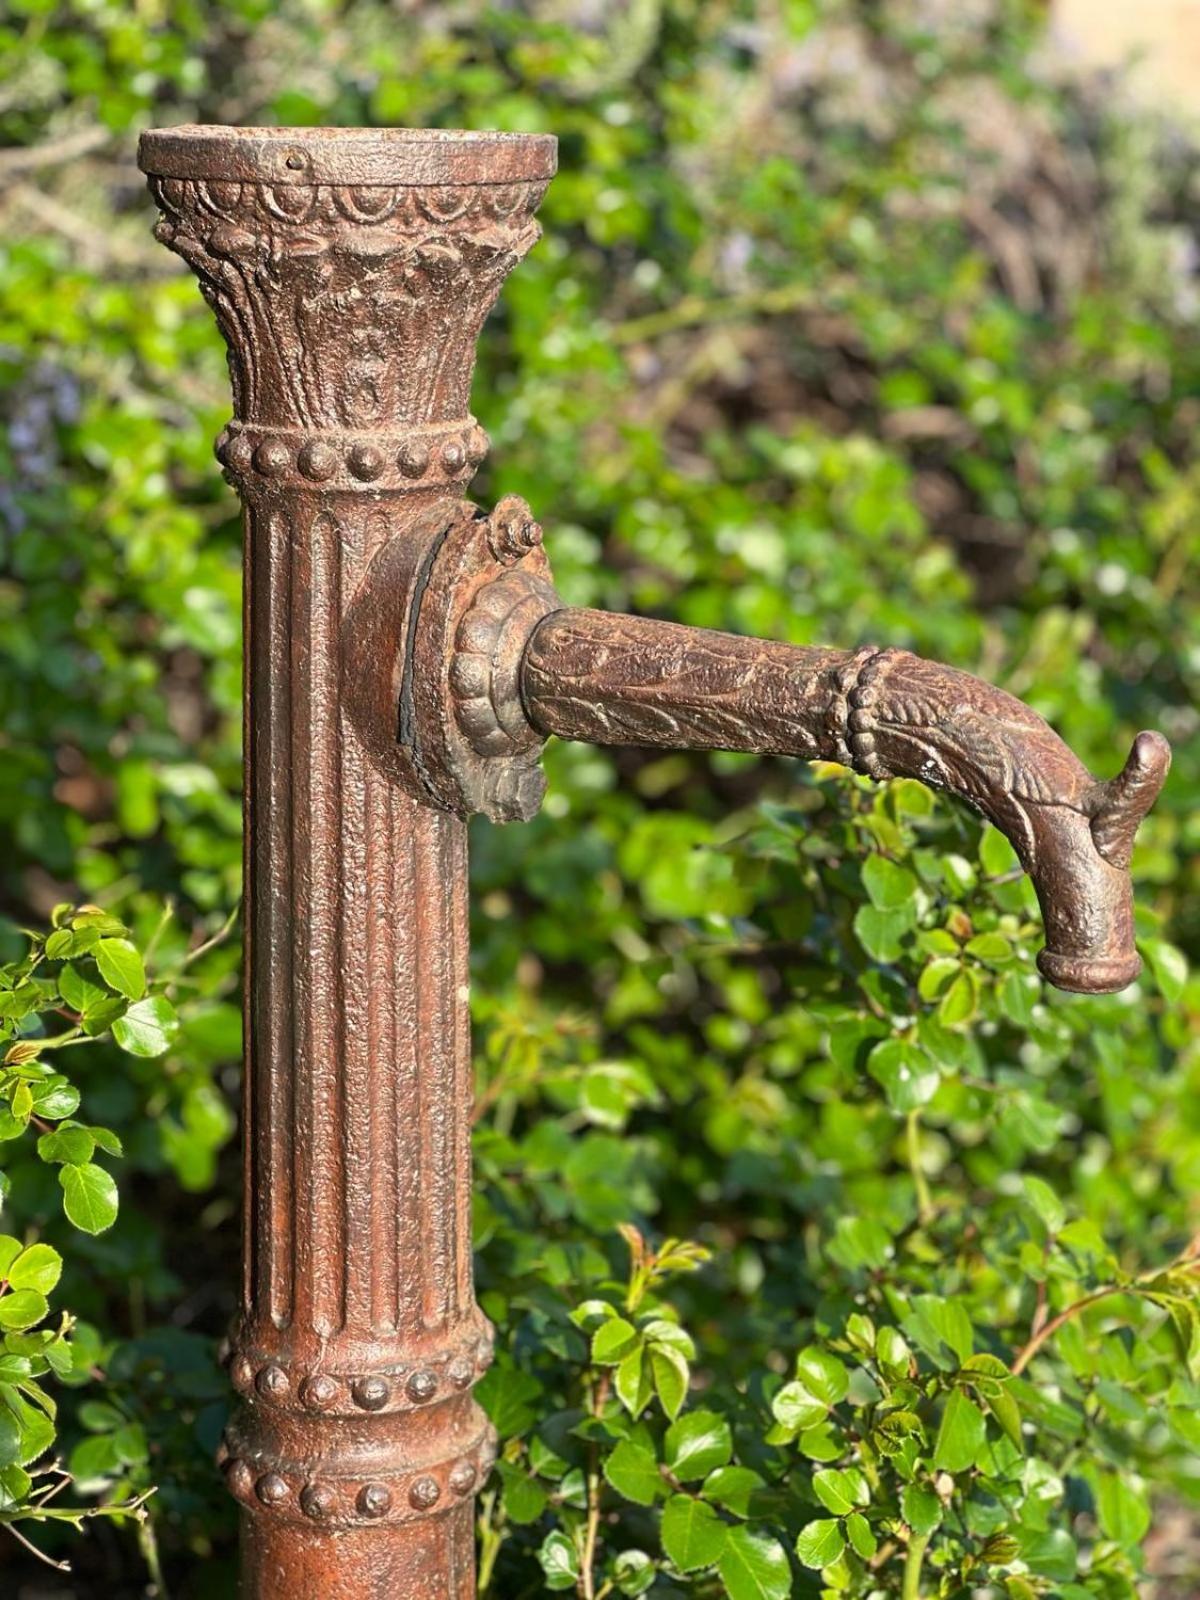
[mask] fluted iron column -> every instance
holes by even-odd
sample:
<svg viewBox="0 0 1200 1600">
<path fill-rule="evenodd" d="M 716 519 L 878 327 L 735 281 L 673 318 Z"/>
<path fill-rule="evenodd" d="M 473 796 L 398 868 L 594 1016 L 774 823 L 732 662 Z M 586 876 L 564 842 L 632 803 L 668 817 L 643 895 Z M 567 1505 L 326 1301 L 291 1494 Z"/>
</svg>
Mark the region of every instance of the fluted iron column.
<svg viewBox="0 0 1200 1600">
<path fill-rule="evenodd" d="M 242 1311 L 231 1340 L 230 1373 L 243 1401 L 223 1443 L 224 1473 L 244 1509 L 244 1594 L 265 1600 L 465 1600 L 474 1593 L 472 1500 L 493 1455 L 491 1434 L 470 1389 L 490 1358 L 490 1330 L 474 1304 L 471 1272 L 465 823 L 414 798 L 423 791 L 397 715 L 410 607 L 488 441 L 467 411 L 476 337 L 505 277 L 538 237 L 532 215 L 555 165 L 553 139 L 509 135 L 194 127 L 145 134 L 139 156 L 162 214 L 157 236 L 191 265 L 226 337 L 236 411 L 217 453 L 244 502 L 246 533 L 246 921 L 245 1266 Z"/>
</svg>

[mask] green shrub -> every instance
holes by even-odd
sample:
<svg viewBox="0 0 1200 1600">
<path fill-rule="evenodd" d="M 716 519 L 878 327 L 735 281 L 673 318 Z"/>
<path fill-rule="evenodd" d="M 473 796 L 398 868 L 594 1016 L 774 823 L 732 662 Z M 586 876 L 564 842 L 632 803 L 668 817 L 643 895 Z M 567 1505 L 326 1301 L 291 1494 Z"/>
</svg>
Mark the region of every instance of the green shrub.
<svg viewBox="0 0 1200 1600">
<path fill-rule="evenodd" d="M 138 1549 L 177 1594 L 227 1596 L 235 1519 L 209 1461 L 224 1413 L 214 1345 L 233 1307 L 238 944 L 220 934 L 239 896 L 239 530 L 209 451 L 229 405 L 219 341 L 194 286 L 155 243 L 131 148 L 140 125 L 183 120 L 433 124 L 554 130 L 562 166 L 542 208 L 546 237 L 511 281 L 485 338 L 474 407 L 494 438 L 476 499 L 524 492 L 542 516 L 560 590 L 570 599 L 805 642 L 899 644 L 982 673 L 1032 701 L 1099 774 L 1115 772 L 1138 726 L 1160 726 L 1176 743 L 1176 768 L 1133 860 L 1147 977 L 1124 997 L 1073 1000 L 1045 992 L 1033 972 L 1037 908 L 999 838 L 911 782 L 876 791 L 843 773 L 765 762 L 554 747 L 546 810 L 529 826 L 474 834 L 479 1294 L 500 1330 L 501 1361 L 482 1389 L 504 1443 L 481 1505 L 481 1587 L 503 1600 L 553 1589 L 587 1595 L 1132 1596 L 1144 1588 L 1151 1511 L 1198 1500 L 1193 1239 L 1200 1177 L 1194 957 L 1198 931 L 1196 289 L 1188 231 L 1197 167 L 1187 141 L 1112 97 L 1052 80 L 1033 5 L 902 0 L 632 1 L 628 6 L 388 7 L 379 0 L 161 0 L 153 6 L 14 0 L 0 28 L 10 76 L 0 101 L 0 144 L 48 146 L 40 164 L 11 170 L 0 269 L 0 711 L 7 994 L 59 901 L 96 903 L 121 923 L 184 1024 L 164 1056 L 131 1055 L 103 1036 L 68 1057 L 88 1117 L 120 1137 L 121 1215 L 101 1235 L 78 1235 L 61 1212 L 64 1189 L 28 1134 L 3 1144 L 5 1237 L 60 1253 L 74 1330 L 22 1359 L 59 1408 L 55 1426 L 77 1504 L 145 1516 Z M 139 1559 L 47 1523 L 24 1530 L 105 1594 L 139 1590 Z M 65 1023 L 39 1003 L 3 1024 L 20 1054 Z M 10 1114 L 43 1084 L 13 1059 L 0 1083 Z M 47 957 L 29 981 L 59 988 L 69 965 Z M 83 951 L 80 983 L 122 994 Z M 13 1478 L 0 1521 L 31 1507 Z"/>
</svg>

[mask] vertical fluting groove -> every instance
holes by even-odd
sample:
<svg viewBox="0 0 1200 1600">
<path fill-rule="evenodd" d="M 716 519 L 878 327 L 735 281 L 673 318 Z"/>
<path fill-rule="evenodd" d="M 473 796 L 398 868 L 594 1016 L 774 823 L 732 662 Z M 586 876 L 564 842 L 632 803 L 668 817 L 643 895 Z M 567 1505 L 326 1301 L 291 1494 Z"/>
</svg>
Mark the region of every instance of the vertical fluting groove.
<svg viewBox="0 0 1200 1600">
<path fill-rule="evenodd" d="M 422 993 L 416 910 L 422 887 L 418 868 L 420 811 L 413 799 L 396 791 L 393 796 L 392 844 L 394 877 L 393 888 L 395 912 L 392 980 L 397 998 L 397 1033 L 394 1069 L 395 1118 L 393 1128 L 397 1215 L 397 1277 L 396 1326 L 408 1332 L 418 1331 L 421 1324 L 421 1260 L 424 1244 L 424 1219 L 420 1202 L 422 1096 L 418 999 Z"/>
<path fill-rule="evenodd" d="M 340 975 L 343 1015 L 340 1066 L 342 1081 L 341 1158 L 345 1178 L 342 1188 L 344 1206 L 343 1249 L 339 1266 L 345 1327 L 368 1335 L 373 1329 L 372 1279 L 376 1263 L 372 1226 L 371 1178 L 373 1089 L 387 1064 L 375 1058 L 370 1023 L 373 978 L 367 959 L 371 906 L 367 843 L 384 798 L 385 782 L 369 766 L 340 694 L 341 666 L 340 660 L 342 603 L 351 587 L 346 575 L 361 571 L 364 564 L 364 519 L 347 514 L 340 521 L 338 544 L 340 571 L 335 652 L 339 684 L 338 746 L 340 751 L 341 891 L 338 919 L 340 934 Z"/>
<path fill-rule="evenodd" d="M 394 921 L 401 908 L 389 905 L 386 891 L 394 884 L 394 790 L 390 784 L 376 782 L 370 773 L 366 836 L 366 881 L 373 886 L 366 926 L 367 1044 L 372 1070 L 374 1108 L 370 1123 L 370 1181 L 367 1187 L 370 1204 L 370 1245 L 374 1267 L 371 1282 L 371 1321 L 375 1331 L 390 1332 L 397 1328 L 398 1270 L 396 1160 L 393 1129 L 397 1116 L 397 1041 L 396 1016 L 398 975 L 396 971 Z"/>
<path fill-rule="evenodd" d="M 435 1327 L 431 1286 L 436 1279 L 439 1245 L 430 1172 L 432 1157 L 432 1128 L 437 1095 L 436 1060 L 430 1048 L 430 1035 L 438 1029 L 437 980 L 432 969 L 437 926 L 437 907 L 431 891 L 436 874 L 429 871 L 431 838 L 427 818 L 421 810 L 413 811 L 413 834 L 416 902 L 423 907 L 423 915 L 415 928 L 412 953 L 416 991 L 428 998 L 419 1015 L 415 1041 L 416 1059 L 417 1202 L 419 1210 L 419 1256 L 418 1268 L 420 1327 Z"/>
<path fill-rule="evenodd" d="M 341 785 L 338 712 L 339 688 L 340 549 L 337 523 L 323 510 L 307 526 L 298 518 L 293 556 L 300 579 L 301 621 L 292 634 L 297 683 L 293 699 L 293 777 L 299 812 L 294 840 L 297 867 L 293 940 L 301 959 L 294 1004 L 302 1025 L 293 1062 L 297 1093 L 294 1163 L 296 1175 L 296 1313 L 318 1334 L 327 1336 L 344 1325 L 343 1277 L 334 1264 L 341 1261 L 345 1245 L 344 1173 L 340 1134 L 343 1106 L 340 1026 L 344 1013 L 341 977 Z"/>
<path fill-rule="evenodd" d="M 455 823 L 452 828 L 453 861 L 451 881 L 464 887 L 451 896 L 453 970 L 449 985 L 454 1023 L 453 1034 L 455 1082 L 451 1100 L 456 1120 L 452 1166 L 455 1187 L 454 1210 L 456 1221 L 456 1315 L 464 1314 L 473 1301 L 471 1182 L 471 1135 L 473 1100 L 473 1083 L 470 1041 L 469 982 L 469 915 L 466 888 L 468 881 L 468 832 L 464 824 Z"/>
<path fill-rule="evenodd" d="M 256 776 L 264 770 L 255 747 L 253 676 L 255 658 L 250 643 L 254 635 L 255 575 L 256 550 L 262 531 L 248 506 L 243 516 L 244 536 L 242 618 L 243 623 L 242 712 L 243 796 L 242 883 L 243 956 L 242 979 L 243 1053 L 244 1062 L 241 1101 L 241 1120 L 243 1192 L 242 1308 L 247 1313 L 253 1304 L 255 1283 L 259 1268 L 257 1242 L 260 1231 L 249 1197 L 256 1196 L 254 1162 L 256 1139 L 254 1082 L 258 1066 L 253 1008 L 255 952 L 257 948 L 253 927 L 255 908 L 251 898 L 254 875 L 253 849 L 258 833 L 258 810 L 254 795 Z"/>
<path fill-rule="evenodd" d="M 420 1195 L 422 1240 L 421 1317 L 424 1329 L 433 1330 L 441 1325 L 442 1298 L 439 1290 L 445 1275 L 444 1218 L 439 1215 L 440 1175 L 438 1167 L 444 1083 L 444 1016 L 441 963 L 445 960 L 442 905 L 434 887 L 441 881 L 440 818 L 419 811 L 416 818 L 419 883 L 418 900 L 426 909 L 420 923 L 415 951 L 420 991 L 427 996 L 419 1033 L 418 1075 L 421 1099 L 420 1130 Z"/>
<path fill-rule="evenodd" d="M 253 865 L 246 887 L 251 932 L 250 983 L 256 1002 L 250 1006 L 250 1069 L 247 1075 L 247 1105 L 255 1104 L 263 1135 L 252 1140 L 256 1206 L 247 1210 L 248 1251 L 255 1263 L 252 1309 L 265 1309 L 277 1326 L 287 1326 L 294 1312 L 294 1190 L 292 1182 L 294 1095 L 292 1076 L 293 963 L 290 937 L 294 861 L 293 828 L 290 642 L 294 593 L 290 519 L 282 514 L 251 512 L 248 530 L 253 610 L 247 645 L 248 672 L 252 673 L 254 710 L 247 724 L 246 744 L 250 754 L 247 791 L 251 797 L 250 852 Z"/>
<path fill-rule="evenodd" d="M 346 1013 L 343 968 L 342 910 L 344 881 L 342 845 L 346 811 L 342 776 L 340 705 L 341 529 L 330 513 L 321 512 L 312 525 L 311 661 L 312 777 L 312 838 L 321 844 L 311 887 L 312 898 L 310 999 L 313 1007 L 313 1066 L 311 1202 L 315 1254 L 324 1268 L 315 1285 L 313 1326 L 327 1335 L 344 1327 L 346 1318 L 342 1264 L 346 1253 L 347 1176 L 342 1138 L 346 1112 L 343 1056 Z"/>
<path fill-rule="evenodd" d="M 422 1319 L 428 1331 L 444 1327 L 449 1317 L 454 1283 L 455 1183 L 450 1167 L 453 1153 L 453 1096 L 456 1085 L 453 990 L 456 974 L 453 940 L 453 901 L 459 889 L 446 890 L 455 883 L 454 834 L 462 825 L 457 819 L 423 810 L 419 814 L 421 836 L 420 861 L 425 880 L 425 904 L 431 908 L 422 925 L 418 951 L 423 991 L 430 997 L 421 1036 L 420 1074 L 422 1089 L 421 1197 L 424 1233 Z"/>
<path fill-rule="evenodd" d="M 290 635 L 292 760 L 291 923 L 286 935 L 292 947 L 294 967 L 291 1002 L 296 1023 L 291 1068 L 293 1101 L 292 1186 L 294 1220 L 293 1269 L 296 1280 L 293 1316 L 304 1326 L 311 1320 L 316 1262 L 311 1232 L 313 1199 L 310 1169 L 314 1157 L 310 1109 L 315 1041 L 313 1035 L 311 980 L 312 881 L 315 850 L 310 847 L 313 784 L 309 740 L 311 725 L 311 576 L 305 556 L 306 533 L 295 516 L 292 524 L 293 600 Z"/>
</svg>

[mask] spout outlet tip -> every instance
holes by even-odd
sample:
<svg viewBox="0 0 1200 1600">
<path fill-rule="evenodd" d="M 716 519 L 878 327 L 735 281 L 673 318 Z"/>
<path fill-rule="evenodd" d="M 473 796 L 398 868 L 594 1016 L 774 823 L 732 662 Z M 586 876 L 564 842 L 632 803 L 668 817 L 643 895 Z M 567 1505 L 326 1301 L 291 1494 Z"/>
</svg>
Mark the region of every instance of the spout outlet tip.
<svg viewBox="0 0 1200 1600">
<path fill-rule="evenodd" d="M 1038 954 L 1038 965 L 1044 977 L 1057 988 L 1070 992 L 1089 994 L 1113 993 L 1124 989 L 1135 980 L 1141 971 L 1142 963 L 1136 952 L 1112 958 L 1102 958 L 1058 953 L 1046 948 Z"/>
</svg>

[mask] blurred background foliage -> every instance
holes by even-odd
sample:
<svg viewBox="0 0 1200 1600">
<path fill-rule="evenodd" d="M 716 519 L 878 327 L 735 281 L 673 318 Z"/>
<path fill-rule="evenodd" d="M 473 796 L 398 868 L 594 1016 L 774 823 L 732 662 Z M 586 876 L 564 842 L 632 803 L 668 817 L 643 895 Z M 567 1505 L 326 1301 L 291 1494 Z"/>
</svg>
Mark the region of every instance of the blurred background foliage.
<svg viewBox="0 0 1200 1600">
<path fill-rule="evenodd" d="M 1197 946 L 1200 419 L 1196 149 L 1186 133 L 1099 83 L 1064 82 L 1044 41 L 1042 8 L 1019 0 L 537 0 L 511 5 L 312 0 L 9 0 L 0 23 L 0 707 L 0 881 L 10 960 L 60 900 L 98 901 L 174 966 L 223 927 L 240 893 L 240 526 L 210 449 L 229 408 L 222 350 L 193 282 L 157 244 L 133 145 L 142 126 L 182 121 L 434 125 L 554 131 L 561 165 L 541 212 L 546 237 L 511 281 L 485 333 L 474 407 L 494 442 L 473 497 L 522 492 L 536 506 L 565 598 L 805 643 L 901 645 L 982 673 L 1032 702 L 1101 776 L 1117 770 L 1138 727 L 1160 727 L 1176 745 L 1175 769 L 1133 860 L 1150 975 L 1126 996 L 1087 1002 L 1044 993 L 1033 976 L 1034 902 L 969 816 L 907 784 L 885 791 L 777 761 L 553 748 L 548 804 L 534 824 L 474 833 L 480 1294 L 501 1331 L 506 1474 L 483 1504 L 487 1593 L 754 1593 L 901 1593 L 897 1564 L 786 1573 L 782 1590 L 663 1568 L 658 1532 L 613 1485 L 589 1589 L 571 1561 L 592 1508 L 544 1430 L 594 1393 L 595 1358 L 569 1313 L 626 1271 L 618 1225 L 697 1240 L 712 1257 L 668 1291 L 697 1348 L 692 1378 L 733 1420 L 739 1458 L 792 1496 L 767 1519 L 790 1549 L 816 1503 L 785 1439 L 763 1443 L 771 1398 L 797 1350 L 866 1309 L 902 1321 L 913 1294 L 948 1296 L 967 1308 L 981 1349 L 1009 1358 L 1044 1305 L 1177 1258 L 1197 1229 L 1200 994 L 1178 955 Z M 230 936 L 187 966 L 180 1038 L 164 1060 L 131 1060 L 98 1046 L 76 1072 L 91 1113 L 123 1138 L 121 1217 L 110 1233 L 67 1246 L 63 1301 L 98 1332 L 102 1384 L 148 1441 L 139 1460 L 111 1452 L 80 1488 L 110 1496 L 156 1483 L 153 1526 L 172 1593 L 228 1595 L 234 1518 L 207 1462 L 222 1420 L 214 1344 L 231 1312 L 237 1227 L 238 946 Z M 990 1581 L 963 1555 L 996 1534 L 994 1520 L 933 1543 L 928 1594 L 1194 1595 L 1195 1428 L 1165 1424 L 1200 1397 L 1150 1309 L 1095 1323 L 1041 1378 L 1079 1423 L 1037 1444 L 1053 1480 L 1055 1551 L 992 1546 Z M 33 1595 L 144 1594 L 147 1577 L 134 1538 L 101 1522 L 70 1553 L 78 1576 L 57 1578 L 0 1542 L 0 1588 Z M 14 1188 L 4 1227 L 64 1242 L 44 1192 L 4 1155 Z M 865 1056 L 886 1037 L 910 1041 L 920 1093 L 898 1092 L 894 1060 Z M 1043 1270 L 1067 1217 L 1094 1232 L 1058 1276 Z M 65 1450 L 104 1421 L 70 1411 L 86 1388 L 62 1399 Z M 1031 1175 L 1062 1207 L 1017 1225 Z M 871 852 L 899 874 L 861 874 Z"/>
</svg>

